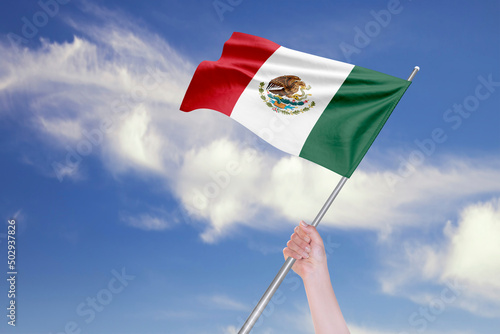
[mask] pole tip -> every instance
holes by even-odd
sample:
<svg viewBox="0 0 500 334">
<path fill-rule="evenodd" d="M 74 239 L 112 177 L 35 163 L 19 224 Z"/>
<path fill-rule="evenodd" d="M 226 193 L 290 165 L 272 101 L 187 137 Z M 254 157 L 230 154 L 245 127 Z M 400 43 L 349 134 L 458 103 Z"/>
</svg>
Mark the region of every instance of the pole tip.
<svg viewBox="0 0 500 334">
<path fill-rule="evenodd" d="M 414 69 L 416 69 L 418 72 L 420 69 L 420 67 L 419 66 L 415 66 Z"/>
</svg>

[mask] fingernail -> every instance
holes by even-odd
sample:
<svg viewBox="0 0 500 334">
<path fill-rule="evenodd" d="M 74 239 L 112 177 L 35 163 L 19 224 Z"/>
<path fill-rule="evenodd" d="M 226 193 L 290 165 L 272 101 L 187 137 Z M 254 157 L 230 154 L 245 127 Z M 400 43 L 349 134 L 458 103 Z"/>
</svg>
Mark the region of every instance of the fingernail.
<svg viewBox="0 0 500 334">
<path fill-rule="evenodd" d="M 306 237 L 304 238 L 307 243 L 311 242 L 310 241 L 310 238 L 308 236 L 304 236 Z"/>
<path fill-rule="evenodd" d="M 304 252 L 303 255 L 304 258 L 309 258 L 309 254 L 308 254 Z"/>
<path fill-rule="evenodd" d="M 310 252 L 310 249 L 307 245 L 305 248 L 306 252 Z"/>
<path fill-rule="evenodd" d="M 301 225 L 304 227 L 307 227 L 310 226 L 303 221 L 301 221 L 300 224 Z"/>
</svg>

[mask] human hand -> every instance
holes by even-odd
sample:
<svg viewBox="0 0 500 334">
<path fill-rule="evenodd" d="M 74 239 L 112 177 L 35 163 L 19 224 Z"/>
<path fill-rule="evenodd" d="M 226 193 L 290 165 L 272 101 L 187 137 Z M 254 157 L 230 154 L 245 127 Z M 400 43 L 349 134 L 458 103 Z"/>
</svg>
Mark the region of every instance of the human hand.
<svg viewBox="0 0 500 334">
<path fill-rule="evenodd" d="M 327 260 L 323 242 L 322 239 L 314 226 L 309 225 L 302 221 L 301 220 L 299 226 L 295 227 L 294 232 L 291 236 L 291 238 L 287 243 L 287 247 L 282 250 L 285 258 L 291 257 L 297 259 L 292 268 L 303 280 L 305 280 L 321 272 L 327 272 Z"/>
</svg>

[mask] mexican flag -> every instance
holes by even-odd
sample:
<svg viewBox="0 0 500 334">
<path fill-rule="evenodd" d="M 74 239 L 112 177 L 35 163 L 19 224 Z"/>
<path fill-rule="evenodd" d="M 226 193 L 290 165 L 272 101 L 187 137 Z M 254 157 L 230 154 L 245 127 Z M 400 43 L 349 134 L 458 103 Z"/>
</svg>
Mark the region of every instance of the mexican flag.
<svg viewBox="0 0 500 334">
<path fill-rule="evenodd" d="M 283 151 L 304 158 L 346 177 L 350 177 L 366 153 L 411 82 L 375 71 L 333 60 L 289 49 L 263 38 L 235 32 L 225 44 L 220 59 L 216 61 L 203 61 L 196 70 L 179 109 L 186 112 L 204 108 L 219 111 L 234 119 L 269 143 Z"/>
</svg>

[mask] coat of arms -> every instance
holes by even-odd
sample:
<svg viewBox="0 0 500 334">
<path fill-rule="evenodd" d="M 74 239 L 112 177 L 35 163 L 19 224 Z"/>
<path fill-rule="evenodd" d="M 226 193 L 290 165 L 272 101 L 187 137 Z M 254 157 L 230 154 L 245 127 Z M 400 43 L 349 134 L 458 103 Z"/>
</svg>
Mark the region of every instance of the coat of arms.
<svg viewBox="0 0 500 334">
<path fill-rule="evenodd" d="M 289 115 L 296 115 L 307 111 L 311 108 L 315 106 L 315 102 L 310 99 L 311 94 L 307 94 L 306 91 L 310 90 L 311 86 L 305 84 L 298 76 L 292 75 L 284 75 L 273 79 L 265 86 L 265 82 L 260 82 L 259 91 L 261 98 L 265 104 L 276 112 L 277 112 Z"/>
</svg>

